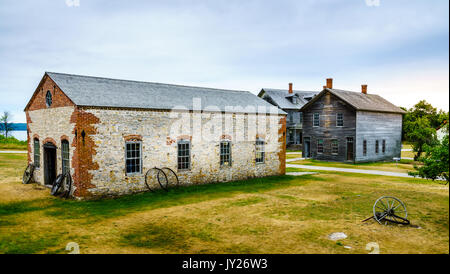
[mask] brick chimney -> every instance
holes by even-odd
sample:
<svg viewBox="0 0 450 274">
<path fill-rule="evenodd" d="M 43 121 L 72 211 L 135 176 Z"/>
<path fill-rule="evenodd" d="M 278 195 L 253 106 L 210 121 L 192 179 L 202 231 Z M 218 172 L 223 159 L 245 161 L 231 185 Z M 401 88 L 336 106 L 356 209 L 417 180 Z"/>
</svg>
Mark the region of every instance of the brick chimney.
<svg viewBox="0 0 450 274">
<path fill-rule="evenodd" d="M 367 85 L 361 85 L 362 91 L 363 94 L 367 94 Z"/>
<path fill-rule="evenodd" d="M 289 94 L 292 94 L 293 92 L 293 84 L 291 83 L 289 83 Z"/>
<path fill-rule="evenodd" d="M 333 79 L 331 78 L 327 78 L 326 81 L 326 87 L 330 89 L 334 88 L 333 87 Z"/>
</svg>

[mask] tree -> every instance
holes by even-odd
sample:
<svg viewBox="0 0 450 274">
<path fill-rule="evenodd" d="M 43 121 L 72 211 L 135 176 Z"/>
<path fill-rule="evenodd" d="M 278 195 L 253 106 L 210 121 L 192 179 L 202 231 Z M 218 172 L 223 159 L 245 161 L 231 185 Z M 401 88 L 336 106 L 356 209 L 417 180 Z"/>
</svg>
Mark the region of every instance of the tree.
<svg viewBox="0 0 450 274">
<path fill-rule="evenodd" d="M 435 129 L 442 125 L 445 120 L 448 120 L 449 113 L 442 110 L 437 111 L 433 106 L 424 100 L 421 100 L 411 108 L 407 112 L 404 117 L 403 122 L 403 139 L 407 141 L 414 141 L 408 137 L 411 129 L 410 123 L 415 123 L 418 119 L 423 118 L 427 118 L 429 122 L 431 127 Z"/>
<path fill-rule="evenodd" d="M 4 131 L 4 134 L 7 139 L 8 135 L 8 134 L 11 130 L 12 132 L 12 125 L 10 122 L 10 120 L 11 116 L 9 112 L 5 111 L 4 110 L 4 114 L 0 117 L 0 122 L 2 126 L 2 130 Z"/>
<path fill-rule="evenodd" d="M 418 159 L 423 162 L 423 166 L 414 166 L 417 172 L 409 172 L 410 175 L 415 176 L 419 176 L 423 178 L 427 178 L 433 180 L 441 178 L 445 179 L 448 185 L 449 179 L 449 135 L 445 135 L 443 140 L 434 145 L 424 145 L 425 156 Z"/>
<path fill-rule="evenodd" d="M 425 116 L 414 121 L 407 122 L 405 126 L 406 130 L 406 136 L 408 140 L 412 143 L 413 151 L 417 153 L 414 155 L 414 160 L 418 160 L 424 150 L 424 145 L 434 145 L 437 141 L 435 128 L 431 127 L 431 123 Z"/>
</svg>

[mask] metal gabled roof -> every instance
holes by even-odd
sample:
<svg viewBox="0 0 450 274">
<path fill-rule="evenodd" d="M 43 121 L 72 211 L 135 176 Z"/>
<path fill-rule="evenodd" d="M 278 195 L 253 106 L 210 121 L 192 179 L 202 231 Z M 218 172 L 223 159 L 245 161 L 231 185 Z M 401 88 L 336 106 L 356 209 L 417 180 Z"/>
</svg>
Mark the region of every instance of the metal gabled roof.
<svg viewBox="0 0 450 274">
<path fill-rule="evenodd" d="M 199 87 L 168 84 L 115 79 L 50 72 L 45 72 L 71 100 L 78 106 L 108 107 L 129 108 L 156 109 L 165 109 L 169 110 L 180 109 L 194 110 L 193 100 L 197 98 L 201 100 L 200 110 L 225 111 L 227 107 L 237 108 L 241 107 L 245 110 L 234 112 L 256 113 L 261 106 L 266 109 L 266 113 L 270 112 L 272 105 L 248 91 L 241 91 L 220 89 Z M 286 113 L 278 109 L 278 114 L 284 114 Z"/>
<path fill-rule="evenodd" d="M 282 109 L 295 109 L 299 110 L 308 102 L 308 98 L 312 98 L 320 92 L 316 91 L 309 91 L 293 90 L 293 93 L 291 94 L 286 90 L 281 89 L 263 88 L 262 90 L 269 96 L 276 105 Z M 288 98 L 296 95 L 299 99 L 297 104 L 295 104 Z"/>
<path fill-rule="evenodd" d="M 331 93 L 350 105 L 356 110 L 363 111 L 381 112 L 405 114 L 405 111 L 391 103 L 382 97 L 378 95 L 374 94 L 364 94 L 360 92 L 346 91 L 348 90 L 333 89 L 325 88 L 323 91 L 302 107 L 302 110 L 306 109 L 317 100 L 321 97 L 327 92 Z"/>
</svg>

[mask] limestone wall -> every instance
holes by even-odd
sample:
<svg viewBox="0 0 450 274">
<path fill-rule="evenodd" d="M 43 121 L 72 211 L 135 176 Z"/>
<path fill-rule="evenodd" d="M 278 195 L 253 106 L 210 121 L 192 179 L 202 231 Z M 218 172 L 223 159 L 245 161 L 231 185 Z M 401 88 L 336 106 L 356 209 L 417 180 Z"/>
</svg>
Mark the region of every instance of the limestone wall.
<svg viewBox="0 0 450 274">
<path fill-rule="evenodd" d="M 70 155 L 72 155 L 75 148 L 71 145 L 74 139 L 73 129 L 75 124 L 70 122 L 71 116 L 74 111 L 74 107 L 58 107 L 56 108 L 50 108 L 28 111 L 29 119 L 28 123 L 29 131 L 29 147 L 31 163 L 34 161 L 34 144 L 33 140 L 35 136 L 39 139 L 40 147 L 40 167 L 35 170 L 34 179 L 38 184 L 44 184 L 44 150 L 43 145 L 47 142 L 54 142 L 57 148 L 57 162 L 56 166 L 58 175 L 62 172 L 61 138 L 64 138 L 69 141 L 69 145 Z M 74 170 L 72 166 L 72 157 L 70 157 L 71 174 L 74 174 Z"/>
<path fill-rule="evenodd" d="M 279 156 L 284 154 L 285 144 L 279 140 L 285 140 L 283 124 L 284 116 L 265 116 L 257 118 L 256 115 L 236 114 L 223 116 L 219 113 L 177 113 L 165 111 L 148 111 L 88 108 L 83 110 L 98 118 L 100 122 L 94 125 L 97 132 L 93 137 L 96 152 L 93 156 L 93 161 L 99 164 L 99 169 L 88 171 L 93 175 L 91 183 L 96 186 L 88 190 L 95 195 L 117 195 L 146 190 L 144 179 L 144 174 L 153 167 L 169 167 L 177 172 L 181 183 L 185 185 L 229 181 L 280 174 L 284 172 L 284 159 Z M 131 135 L 141 136 L 142 140 L 142 149 L 143 169 L 141 174 L 126 175 L 125 162 L 125 139 Z M 177 171 L 177 143 L 179 139 L 191 139 L 191 170 Z M 219 153 L 221 139 L 230 139 L 232 144 L 232 165 L 227 167 L 220 166 Z M 265 164 L 255 164 L 255 141 L 257 136 L 265 140 Z"/>
</svg>

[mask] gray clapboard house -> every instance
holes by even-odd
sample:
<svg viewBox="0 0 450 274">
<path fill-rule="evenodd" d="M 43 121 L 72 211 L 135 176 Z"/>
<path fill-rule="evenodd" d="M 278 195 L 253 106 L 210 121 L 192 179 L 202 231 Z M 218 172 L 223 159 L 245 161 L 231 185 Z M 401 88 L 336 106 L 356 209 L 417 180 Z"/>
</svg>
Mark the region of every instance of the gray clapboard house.
<svg viewBox="0 0 450 274">
<path fill-rule="evenodd" d="M 281 89 L 264 88 L 259 92 L 258 96 L 287 113 L 286 130 L 286 143 L 287 147 L 300 149 L 303 140 L 302 135 L 303 116 L 300 110 L 306 103 L 319 93 L 319 91 L 307 91 L 293 90 L 293 86 L 291 82 L 289 85 L 289 89 L 285 90 Z"/>
<path fill-rule="evenodd" d="M 401 152 L 402 116 L 406 112 L 376 94 L 367 94 L 367 85 L 362 85 L 362 92 L 355 92 L 336 89 L 332 88 L 332 79 L 327 79 L 327 84 L 321 92 L 301 108 L 303 115 L 303 157 L 329 161 L 368 162 L 375 161 L 391 160 L 395 157 L 400 157 Z"/>
</svg>

